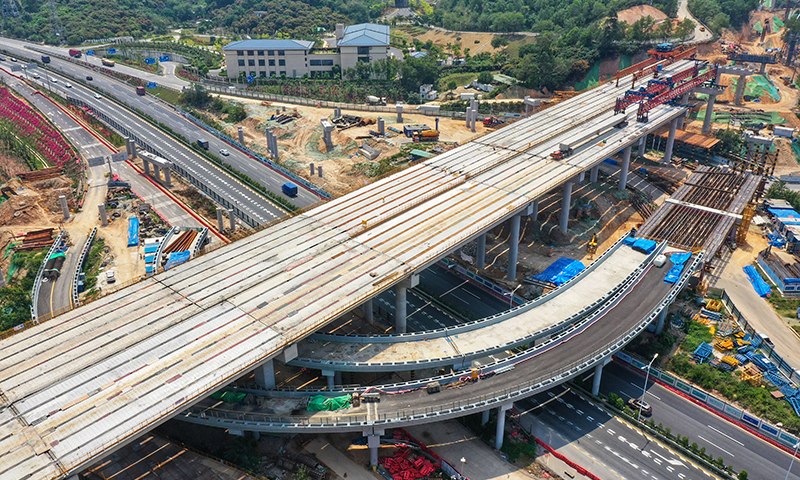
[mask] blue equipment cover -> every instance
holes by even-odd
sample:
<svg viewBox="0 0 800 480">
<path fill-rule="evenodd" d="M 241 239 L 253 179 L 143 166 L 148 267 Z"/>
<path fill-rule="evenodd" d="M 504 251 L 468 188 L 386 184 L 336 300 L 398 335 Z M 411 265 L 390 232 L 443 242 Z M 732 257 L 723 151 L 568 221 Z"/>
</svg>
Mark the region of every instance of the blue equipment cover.
<svg viewBox="0 0 800 480">
<path fill-rule="evenodd" d="M 634 250 L 640 251 L 646 254 L 650 254 L 657 246 L 657 242 L 641 238 L 639 238 L 634 241 L 632 245 L 631 245 Z"/>
<path fill-rule="evenodd" d="M 673 284 L 679 279 L 685 263 L 691 256 L 692 254 L 688 252 L 677 252 L 670 255 L 670 260 L 673 264 L 673 267 L 671 267 L 664 279 L 664 283 Z"/>
<path fill-rule="evenodd" d="M 145 253 L 148 254 L 155 253 L 158 251 L 159 245 L 157 244 L 153 245 L 149 245 L 145 246 Z"/>
<path fill-rule="evenodd" d="M 189 259 L 191 252 L 187 250 L 182 252 L 174 252 L 169 255 L 169 258 L 165 267 L 165 271 L 178 265 L 183 263 Z"/>
<path fill-rule="evenodd" d="M 771 296 L 771 288 L 762 278 L 756 270 L 754 266 L 748 265 L 743 268 L 745 273 L 758 294 L 760 296 L 765 298 Z"/>
<path fill-rule="evenodd" d="M 562 285 L 570 280 L 580 273 L 586 267 L 579 261 L 564 257 L 561 257 L 549 266 L 541 273 L 533 276 L 534 279 L 552 283 L 558 286 Z"/>
<path fill-rule="evenodd" d="M 632 245 L 636 242 L 637 238 L 630 236 L 628 237 L 626 237 L 623 241 L 623 245 L 630 246 L 634 246 Z"/>
<path fill-rule="evenodd" d="M 129 218 L 128 239 L 128 247 L 139 246 L 139 218 L 133 217 Z"/>
<path fill-rule="evenodd" d="M 149 264 L 154 262 L 155 258 L 155 255 L 153 254 L 149 255 L 145 255 L 145 263 Z"/>
</svg>

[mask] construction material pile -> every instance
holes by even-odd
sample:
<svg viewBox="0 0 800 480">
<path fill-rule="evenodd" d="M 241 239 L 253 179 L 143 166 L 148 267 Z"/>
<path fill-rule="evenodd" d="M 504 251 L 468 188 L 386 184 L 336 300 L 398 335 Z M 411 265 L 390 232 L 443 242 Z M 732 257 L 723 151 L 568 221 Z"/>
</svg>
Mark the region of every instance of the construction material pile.
<svg viewBox="0 0 800 480">
<path fill-rule="evenodd" d="M 432 462 L 426 458 L 418 456 L 414 456 L 411 449 L 407 447 L 403 447 L 398 449 L 394 455 L 390 457 L 385 457 L 381 459 L 385 469 L 392 474 L 393 480 L 412 480 L 424 478 L 436 471 L 440 464 Z"/>
<path fill-rule="evenodd" d="M 53 242 L 52 232 L 53 234 L 54 229 L 50 228 L 46 229 L 28 232 L 23 238 L 22 243 L 13 248 L 17 251 L 33 250 L 41 248 L 49 248 Z"/>
<path fill-rule="evenodd" d="M 53 178 L 58 177 L 61 173 L 63 167 L 49 167 L 51 168 L 46 168 L 29 172 L 19 173 L 18 176 L 21 180 L 31 182 Z"/>
<path fill-rule="evenodd" d="M 340 130 L 345 130 L 351 128 L 358 127 L 375 124 L 376 120 L 372 118 L 367 118 L 358 116 L 350 115 L 344 115 L 334 118 L 330 121 Z"/>
</svg>

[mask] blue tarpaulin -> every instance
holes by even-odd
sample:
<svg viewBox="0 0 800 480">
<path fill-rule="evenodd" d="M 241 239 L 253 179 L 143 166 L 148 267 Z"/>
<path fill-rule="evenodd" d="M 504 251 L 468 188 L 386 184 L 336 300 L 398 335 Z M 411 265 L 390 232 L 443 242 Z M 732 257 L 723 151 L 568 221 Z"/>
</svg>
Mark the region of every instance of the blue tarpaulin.
<svg viewBox="0 0 800 480">
<path fill-rule="evenodd" d="M 153 254 L 149 255 L 146 255 L 145 258 L 145 263 L 153 263 L 155 260 L 155 255 Z"/>
<path fill-rule="evenodd" d="M 792 217 L 796 218 L 800 221 L 800 214 L 793 209 L 768 208 L 767 210 L 773 215 L 777 217 Z"/>
<path fill-rule="evenodd" d="M 129 218 L 128 239 L 128 247 L 139 246 L 139 218 L 133 217 Z"/>
<path fill-rule="evenodd" d="M 157 244 L 153 244 L 155 245 L 146 245 L 145 248 L 145 252 L 146 254 L 155 253 L 158 251 L 159 245 Z"/>
<path fill-rule="evenodd" d="M 585 269 L 585 266 L 579 261 L 564 257 L 561 257 L 549 266 L 541 273 L 533 276 L 534 279 L 541 281 L 552 283 L 559 286 L 567 282 Z"/>
<path fill-rule="evenodd" d="M 673 284 L 679 279 L 685 263 L 691 256 L 692 254 L 688 252 L 677 252 L 670 255 L 670 260 L 673 264 L 673 266 L 668 272 L 664 280 L 665 283 Z"/>
<path fill-rule="evenodd" d="M 164 270 L 168 270 L 178 265 L 183 263 L 189 259 L 191 252 L 187 250 L 182 252 L 174 252 L 170 254 L 166 265 Z"/>
<path fill-rule="evenodd" d="M 631 247 L 636 250 L 640 251 L 646 254 L 650 254 L 658 246 L 656 241 L 639 238 L 632 243 Z"/>
<path fill-rule="evenodd" d="M 771 294 L 771 288 L 762 278 L 756 270 L 754 266 L 750 265 L 743 268 L 743 269 L 749 280 L 758 294 L 762 297 L 769 297 Z"/>
</svg>

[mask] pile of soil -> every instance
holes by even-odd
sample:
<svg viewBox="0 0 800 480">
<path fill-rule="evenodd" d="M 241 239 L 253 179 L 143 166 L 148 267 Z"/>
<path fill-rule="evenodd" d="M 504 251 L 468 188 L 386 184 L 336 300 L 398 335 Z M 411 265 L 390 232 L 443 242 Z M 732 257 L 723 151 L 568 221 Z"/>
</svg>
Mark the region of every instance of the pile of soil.
<svg viewBox="0 0 800 480">
<path fill-rule="evenodd" d="M 29 184 L 25 184 L 16 179 L 9 181 L 7 186 L 13 189 L 16 194 L 0 205 L 0 227 L 23 226 L 52 226 L 60 222 L 62 217 L 60 203 L 58 197 L 62 195 L 66 196 L 70 209 L 77 207 L 70 188 L 71 182 L 62 176 Z"/>
</svg>

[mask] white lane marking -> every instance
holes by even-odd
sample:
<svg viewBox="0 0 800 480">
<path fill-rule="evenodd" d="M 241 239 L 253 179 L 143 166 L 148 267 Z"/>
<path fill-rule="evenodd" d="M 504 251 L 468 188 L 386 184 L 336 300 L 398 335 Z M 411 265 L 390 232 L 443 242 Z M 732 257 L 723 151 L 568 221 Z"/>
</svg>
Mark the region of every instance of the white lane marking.
<svg viewBox="0 0 800 480">
<path fill-rule="evenodd" d="M 614 435 L 616 432 L 613 430 L 609 428 L 608 430 L 607 428 L 608 433 L 612 435 Z"/>
<path fill-rule="evenodd" d="M 723 448 L 707 439 L 703 437 L 698 435 L 698 438 L 712 445 L 721 450 L 732 457 L 735 457 L 735 455 Z"/>
<path fill-rule="evenodd" d="M 593 417 L 589 416 L 585 417 L 587 418 L 587 420 L 591 422 L 594 421 Z"/>
<path fill-rule="evenodd" d="M 577 409 L 576 412 L 578 415 L 583 415 L 584 411 L 583 413 L 580 409 Z"/>
<path fill-rule="evenodd" d="M 714 431 L 727 438 L 740 445 L 740 446 L 744 446 L 744 444 L 743 443 L 724 433 L 710 425 L 707 427 Z"/>
</svg>

